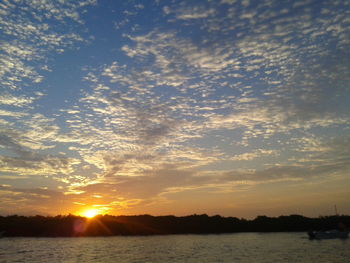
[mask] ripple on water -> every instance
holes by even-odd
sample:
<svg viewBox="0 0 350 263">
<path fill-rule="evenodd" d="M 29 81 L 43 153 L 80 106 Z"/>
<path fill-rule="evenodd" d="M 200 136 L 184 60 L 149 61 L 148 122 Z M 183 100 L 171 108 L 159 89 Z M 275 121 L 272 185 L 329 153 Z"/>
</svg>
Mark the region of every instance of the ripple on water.
<svg viewBox="0 0 350 263">
<path fill-rule="evenodd" d="M 68 263 L 82 262 L 86 263 L 95 262 L 107 263 L 112 262 L 128 263 L 145 262 L 160 263 L 167 262 L 216 262 L 242 262 L 256 262 L 260 263 L 275 262 L 285 262 L 304 263 L 309 262 L 330 263 L 347 262 L 350 257 L 349 240 L 333 240 L 311 241 L 305 238 L 306 233 L 269 233 L 265 234 L 253 233 L 240 233 L 238 234 L 210 235 L 181 235 L 138 237 L 109 237 L 87 238 L 0 238 L 0 263 L 15 262 L 37 263 L 42 262 L 57 262 Z"/>
</svg>

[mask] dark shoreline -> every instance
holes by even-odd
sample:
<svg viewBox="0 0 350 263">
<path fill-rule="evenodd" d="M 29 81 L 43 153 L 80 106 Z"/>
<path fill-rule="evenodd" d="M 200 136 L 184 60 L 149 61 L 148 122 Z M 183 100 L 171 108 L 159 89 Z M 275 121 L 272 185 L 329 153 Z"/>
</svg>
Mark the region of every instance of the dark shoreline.
<svg viewBox="0 0 350 263">
<path fill-rule="evenodd" d="M 254 232 L 266 233 L 273 232 L 305 232 L 311 230 L 316 230 L 339 229 L 350 226 L 350 216 L 346 215 L 336 216 L 327 216 L 315 218 L 310 218 L 299 215 L 294 215 L 274 217 L 259 216 L 252 220 L 240 219 L 233 217 L 209 216 L 205 215 L 193 215 L 181 217 L 171 216 L 153 216 L 149 215 L 127 216 L 121 216 L 99 215 L 92 219 L 72 215 L 51 217 L 49 216 L 0 216 L 0 231 L 3 237 L 94 237 L 117 236 L 139 236 L 162 235 L 185 234 L 226 234 L 231 233 Z"/>
</svg>

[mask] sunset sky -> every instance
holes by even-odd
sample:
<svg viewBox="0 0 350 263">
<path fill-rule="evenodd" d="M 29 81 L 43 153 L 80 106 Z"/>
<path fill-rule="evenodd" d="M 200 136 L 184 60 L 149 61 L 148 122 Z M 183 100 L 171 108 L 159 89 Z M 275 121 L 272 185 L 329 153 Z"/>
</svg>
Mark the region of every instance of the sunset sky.
<svg viewBox="0 0 350 263">
<path fill-rule="evenodd" d="M 200 0 L 196 1 L 138 0 L 0 0 L 0 215 L 16 214 L 33 215 L 81 214 L 88 209 L 111 215 L 129 214 L 176 215 L 203 214 L 253 218 L 258 215 L 300 214 L 314 216 L 334 214 L 334 204 L 341 214 L 350 214 L 350 0 Z"/>
</svg>

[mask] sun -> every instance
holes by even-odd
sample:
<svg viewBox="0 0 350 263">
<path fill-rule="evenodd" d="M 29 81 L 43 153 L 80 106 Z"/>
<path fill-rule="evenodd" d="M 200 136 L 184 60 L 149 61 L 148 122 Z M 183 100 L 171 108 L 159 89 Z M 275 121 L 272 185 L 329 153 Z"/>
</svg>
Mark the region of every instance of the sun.
<svg viewBox="0 0 350 263">
<path fill-rule="evenodd" d="M 88 218 L 92 218 L 96 216 L 97 214 L 98 216 L 99 211 L 96 209 L 91 209 L 87 210 L 83 212 L 82 213 L 83 216 Z"/>
</svg>

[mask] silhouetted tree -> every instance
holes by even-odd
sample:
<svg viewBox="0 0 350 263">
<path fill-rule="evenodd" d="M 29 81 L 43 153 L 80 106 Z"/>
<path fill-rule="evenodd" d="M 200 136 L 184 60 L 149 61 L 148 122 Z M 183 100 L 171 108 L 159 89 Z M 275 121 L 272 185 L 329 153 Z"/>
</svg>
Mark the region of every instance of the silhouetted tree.
<svg viewBox="0 0 350 263">
<path fill-rule="evenodd" d="M 205 214 L 200 215 L 192 215 L 183 217 L 167 216 L 153 216 L 149 215 L 121 216 L 100 215 L 92 219 L 72 215 L 48 217 L 38 215 L 34 216 L 20 216 L 16 215 L 6 216 L 0 216 L 0 232 L 4 232 L 4 236 L 14 237 L 19 236 L 30 237 L 68 237 L 91 236 L 132 235 L 152 235 L 175 234 L 211 234 L 245 232 L 281 232 L 300 231 L 333 229 L 338 227 L 340 222 L 344 225 L 350 226 L 350 216 L 331 216 L 315 218 L 309 218 L 299 215 L 294 215 L 274 217 L 259 216 L 252 220 L 240 219 L 233 217 L 223 217 L 216 215 L 211 217 Z"/>
</svg>

